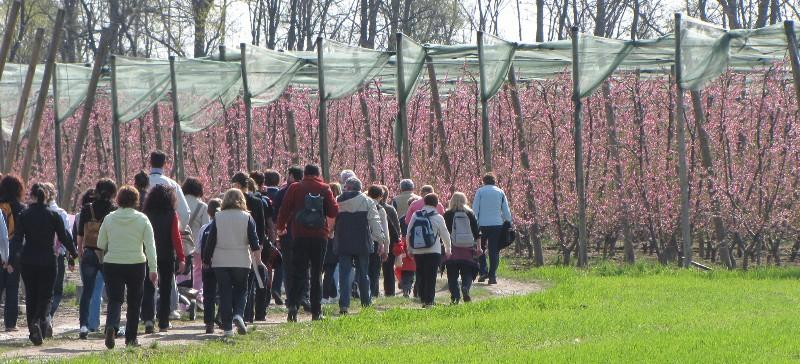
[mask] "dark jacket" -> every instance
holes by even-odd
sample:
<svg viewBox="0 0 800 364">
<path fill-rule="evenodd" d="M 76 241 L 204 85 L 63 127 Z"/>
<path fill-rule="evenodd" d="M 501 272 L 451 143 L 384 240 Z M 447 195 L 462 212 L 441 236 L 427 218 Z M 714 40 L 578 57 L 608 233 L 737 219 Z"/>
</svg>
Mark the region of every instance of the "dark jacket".
<svg viewBox="0 0 800 364">
<path fill-rule="evenodd" d="M 70 235 L 67 231 L 62 219 L 57 212 L 51 209 L 47 205 L 40 203 L 34 203 L 20 213 L 19 217 L 15 219 L 15 230 L 14 235 L 10 243 L 12 247 L 11 251 L 17 253 L 10 256 L 10 265 L 17 267 L 21 264 L 27 265 L 56 266 L 56 256 L 54 250 L 54 240 L 56 235 L 72 257 L 77 256 L 77 251 Z"/>
<path fill-rule="evenodd" d="M 245 194 L 246 205 L 256 225 L 257 236 L 262 245 L 267 241 L 266 237 L 266 233 L 264 209 L 264 203 L 260 197 L 260 194 L 256 194 L 252 192 L 249 192 Z"/>
<path fill-rule="evenodd" d="M 155 240 L 156 250 L 159 265 L 163 265 L 173 264 L 177 261 L 183 261 L 185 258 L 183 252 L 179 227 L 179 219 L 175 210 L 171 209 L 156 209 L 144 211 L 152 226 Z"/>
<path fill-rule="evenodd" d="M 377 209 L 375 201 L 358 191 L 347 191 L 338 197 L 339 211 L 336 221 L 335 240 L 335 249 L 337 255 L 362 255 L 375 253 L 375 246 L 374 242 L 385 243 L 385 236 L 382 229 L 380 216 Z"/>
<path fill-rule="evenodd" d="M 330 228 L 327 224 L 327 220 L 323 229 L 310 229 L 291 222 L 297 214 L 305 207 L 305 197 L 309 194 L 319 194 L 324 198 L 323 207 L 325 215 L 329 218 L 334 218 L 337 216 L 339 209 L 338 205 L 329 186 L 318 176 L 305 176 L 302 181 L 292 184 L 286 192 L 281 204 L 276 229 L 280 231 L 290 226 L 292 238 L 304 238 L 327 239 L 330 234 Z"/>
<path fill-rule="evenodd" d="M 401 231 L 397 210 L 392 206 L 382 202 L 380 204 L 386 212 L 388 223 L 390 241 L 389 244 L 390 244 L 387 252 L 391 252 L 394 247 L 400 239 Z"/>
<path fill-rule="evenodd" d="M 92 215 L 92 211 L 90 207 L 93 209 L 95 218 L 98 222 L 102 222 L 105 217 L 110 213 L 116 210 L 117 208 L 111 201 L 105 200 L 97 200 L 90 204 L 84 205 L 79 215 L 77 230 L 77 236 L 84 237 L 84 228 L 85 224 L 91 221 Z"/>
</svg>

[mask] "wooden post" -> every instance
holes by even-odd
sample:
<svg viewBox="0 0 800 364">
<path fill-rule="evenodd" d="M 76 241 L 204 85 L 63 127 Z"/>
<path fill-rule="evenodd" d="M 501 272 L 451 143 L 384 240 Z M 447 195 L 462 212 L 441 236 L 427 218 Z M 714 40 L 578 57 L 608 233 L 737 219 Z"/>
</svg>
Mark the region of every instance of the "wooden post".
<svg viewBox="0 0 800 364">
<path fill-rule="evenodd" d="M 241 65 L 241 73 L 243 88 L 243 99 L 245 107 L 246 129 L 247 167 L 248 171 L 253 171 L 255 167 L 252 134 L 252 103 L 251 99 L 252 95 L 250 94 L 247 76 L 246 59 L 246 43 L 240 43 L 241 59 L 240 61 Z"/>
<path fill-rule="evenodd" d="M 175 67 L 175 56 L 169 56 L 171 89 L 171 95 L 173 106 L 173 145 L 174 163 L 173 174 L 177 181 L 181 184 L 184 178 L 183 161 L 183 155 L 182 140 L 180 122 L 178 109 L 179 105 L 178 101 L 176 76 Z"/>
<path fill-rule="evenodd" d="M 483 31 L 477 31 L 477 43 L 479 67 L 479 82 L 481 109 L 482 131 L 482 144 L 484 164 L 484 171 L 489 172 L 493 170 L 492 160 L 491 139 L 491 134 L 489 122 L 488 99 L 485 95 L 488 87 L 485 72 L 485 61 L 483 41 Z"/>
<path fill-rule="evenodd" d="M 17 149 L 20 137 L 22 124 L 23 124 L 27 107 L 27 103 L 30 93 L 35 72 L 39 59 L 45 29 L 39 28 L 36 29 L 32 53 L 21 93 L 12 134 L 7 151 L 4 171 L 6 174 L 13 170 L 17 153 Z"/>
<path fill-rule="evenodd" d="M 83 147 L 88 133 L 88 126 L 95 100 L 97 85 L 101 75 L 103 65 L 107 56 L 110 44 L 116 38 L 118 23 L 112 22 L 109 28 L 104 29 L 101 35 L 98 49 L 95 56 L 91 77 L 88 84 L 87 93 L 84 103 L 79 126 L 71 159 L 70 169 L 65 187 L 64 193 L 61 197 L 62 202 L 61 206 L 68 209 L 72 204 L 72 196 L 75 186 L 79 169 Z"/>
<path fill-rule="evenodd" d="M 121 185 L 123 180 L 121 164 L 120 139 L 120 122 L 118 104 L 116 69 L 116 57 L 112 55 L 110 60 L 111 64 L 111 93 L 112 115 L 112 151 L 114 163 L 114 170 L 117 184 Z"/>
<path fill-rule="evenodd" d="M 436 74 L 432 59 L 430 57 L 426 57 L 426 64 L 430 87 L 431 101 L 433 108 L 435 118 L 437 122 L 437 133 L 439 138 L 440 148 L 440 162 L 444 169 L 446 181 L 450 181 L 451 185 L 455 183 L 452 177 L 452 167 L 445 146 L 447 142 L 446 131 L 444 123 L 439 91 L 438 87 Z"/>
<path fill-rule="evenodd" d="M 686 268 L 690 266 L 692 259 L 692 245 L 689 215 L 689 186 L 686 160 L 685 111 L 684 91 L 681 85 L 682 80 L 681 59 L 681 13 L 675 13 L 675 63 L 674 70 L 676 81 L 676 88 L 677 92 L 676 99 L 677 106 L 676 121 L 676 131 L 678 143 L 678 169 L 680 189 L 680 222 L 681 236 L 683 243 L 683 258 L 681 263 L 682 267 Z"/>
<path fill-rule="evenodd" d="M 27 182 L 29 178 L 33 161 L 39 140 L 39 132 L 48 97 L 48 93 L 51 81 L 55 72 L 56 60 L 60 46 L 60 41 L 64 26 L 65 14 L 64 9 L 58 9 L 50 45 L 48 50 L 42 82 L 39 92 L 31 126 L 30 128 L 27 146 L 22 168 L 22 179 Z"/>
<path fill-rule="evenodd" d="M 573 89 L 574 117 L 574 135 L 575 157 L 576 191 L 578 202 L 578 267 L 588 267 L 588 254 L 587 250 L 588 238 L 586 223 L 586 200 L 583 158 L 582 127 L 582 110 L 583 106 L 580 94 L 580 83 L 578 42 L 579 32 L 578 27 L 573 26 L 571 30 L 572 36 Z"/>
<path fill-rule="evenodd" d="M 798 53 L 798 46 L 794 26 L 794 21 L 790 20 L 785 20 L 784 23 L 785 32 L 787 39 L 789 54 L 791 62 L 792 72 L 798 107 L 800 107 L 800 56 Z"/>
<path fill-rule="evenodd" d="M 407 116 L 406 87 L 404 77 L 403 52 L 402 41 L 403 33 L 396 33 L 396 70 L 397 74 L 396 78 L 397 88 L 398 118 L 398 128 L 397 132 L 400 133 L 400 150 L 401 170 L 402 178 L 411 178 L 411 161 L 408 135 Z"/>
<path fill-rule="evenodd" d="M 323 179 L 326 181 L 330 180 L 329 161 L 328 155 L 327 116 L 327 96 L 325 92 L 325 87 L 323 65 L 323 38 L 318 36 L 316 45 L 317 49 L 318 65 L 318 81 L 319 103 L 318 113 L 319 125 L 319 144 L 320 164 L 322 171 Z"/>
<path fill-rule="evenodd" d="M 54 132 L 54 153 L 56 173 L 56 183 L 57 195 L 59 198 L 63 195 L 64 189 L 64 175 L 62 158 L 61 139 L 61 121 L 58 116 L 59 115 L 58 106 L 57 69 L 53 74 L 52 82 L 53 96 L 53 110 Z"/>
</svg>

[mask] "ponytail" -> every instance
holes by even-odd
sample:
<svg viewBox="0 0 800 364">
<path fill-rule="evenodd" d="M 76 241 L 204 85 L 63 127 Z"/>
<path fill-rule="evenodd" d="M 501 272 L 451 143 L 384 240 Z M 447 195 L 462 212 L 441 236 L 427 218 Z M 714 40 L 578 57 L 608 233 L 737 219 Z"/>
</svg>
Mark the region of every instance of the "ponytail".
<svg viewBox="0 0 800 364">
<path fill-rule="evenodd" d="M 47 199 L 47 195 L 46 193 L 43 185 L 39 183 L 34 183 L 31 188 L 30 195 L 36 199 L 37 203 L 44 203 Z"/>
</svg>

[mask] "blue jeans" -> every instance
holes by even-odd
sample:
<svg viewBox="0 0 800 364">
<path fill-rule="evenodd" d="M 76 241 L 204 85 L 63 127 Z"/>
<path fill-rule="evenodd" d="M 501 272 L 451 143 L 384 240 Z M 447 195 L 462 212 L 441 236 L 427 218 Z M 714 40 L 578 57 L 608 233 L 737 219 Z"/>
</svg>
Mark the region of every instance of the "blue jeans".
<svg viewBox="0 0 800 364">
<path fill-rule="evenodd" d="M 482 242 L 487 248 L 485 253 L 479 257 L 480 270 L 479 270 L 481 275 L 488 275 L 489 279 L 496 279 L 496 272 L 499 265 L 499 246 L 502 230 L 502 225 L 498 226 L 491 226 L 481 227 Z M 489 265 L 487 271 L 487 260 L 486 255 L 489 254 Z"/>
<path fill-rule="evenodd" d="M 103 293 L 105 286 L 104 274 L 99 270 L 96 280 L 93 292 L 92 293 L 91 303 L 89 308 L 88 327 L 90 331 L 98 331 L 100 326 L 100 315 L 103 298 Z"/>
<path fill-rule="evenodd" d="M 204 268 L 202 271 L 202 278 L 204 297 L 203 301 L 204 313 L 204 324 L 213 324 L 216 317 L 215 312 L 217 296 L 217 280 L 213 268 Z"/>
<path fill-rule="evenodd" d="M 247 289 L 247 282 L 250 269 L 246 268 L 214 268 L 214 272 L 218 285 L 219 302 L 218 307 L 223 330 L 228 331 L 232 331 L 232 321 L 234 316 L 238 316 L 243 317 L 245 308 Z"/>
<path fill-rule="evenodd" d="M 340 309 L 348 309 L 350 305 L 350 301 L 352 288 L 350 277 L 353 261 L 356 261 L 355 277 L 354 280 L 357 280 L 362 306 L 369 306 L 371 302 L 369 274 L 369 254 L 364 254 L 360 255 L 339 255 L 339 276 L 340 288 L 339 303 Z"/>
<path fill-rule="evenodd" d="M 19 270 L 14 270 L 14 273 L 9 273 L 4 269 L 0 275 L 0 295 L 5 292 L 5 300 L 4 323 L 6 328 L 12 328 L 16 327 L 19 313 L 19 297 L 20 275 Z"/>
<path fill-rule="evenodd" d="M 83 289 L 80 300 L 79 309 L 79 327 L 89 326 L 89 320 L 90 308 L 97 280 L 98 274 L 100 274 L 102 268 L 97 255 L 94 250 L 88 249 L 84 249 L 80 262 L 80 274 L 83 285 Z M 99 311 L 99 301 L 97 306 Z"/>
</svg>

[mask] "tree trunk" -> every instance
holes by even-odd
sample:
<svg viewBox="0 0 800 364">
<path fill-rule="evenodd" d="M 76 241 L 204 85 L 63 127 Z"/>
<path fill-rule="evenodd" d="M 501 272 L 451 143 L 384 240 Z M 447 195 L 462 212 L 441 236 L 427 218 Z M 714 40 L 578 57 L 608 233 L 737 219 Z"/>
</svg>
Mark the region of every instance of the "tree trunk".
<svg viewBox="0 0 800 364">
<path fill-rule="evenodd" d="M 206 39 L 207 19 L 211 8 L 213 4 L 213 0 L 192 0 L 192 9 L 194 25 L 194 58 L 202 57 L 207 55 L 206 46 Z"/>
</svg>

